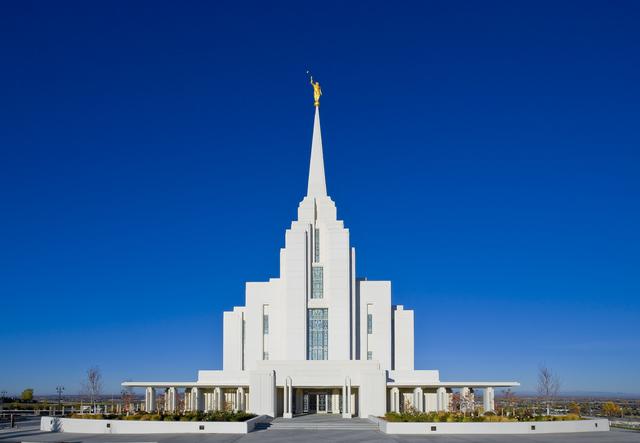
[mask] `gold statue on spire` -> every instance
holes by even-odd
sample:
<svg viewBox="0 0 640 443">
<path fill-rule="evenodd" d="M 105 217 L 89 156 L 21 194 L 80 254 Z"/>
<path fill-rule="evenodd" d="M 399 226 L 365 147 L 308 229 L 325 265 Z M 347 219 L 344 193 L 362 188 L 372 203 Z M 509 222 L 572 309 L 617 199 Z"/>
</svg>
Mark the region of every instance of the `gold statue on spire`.
<svg viewBox="0 0 640 443">
<path fill-rule="evenodd" d="M 310 78 L 310 82 L 313 88 L 314 98 L 314 106 L 319 107 L 320 96 L 322 95 L 322 91 L 320 85 L 317 81 L 314 83 L 312 75 Z"/>
</svg>

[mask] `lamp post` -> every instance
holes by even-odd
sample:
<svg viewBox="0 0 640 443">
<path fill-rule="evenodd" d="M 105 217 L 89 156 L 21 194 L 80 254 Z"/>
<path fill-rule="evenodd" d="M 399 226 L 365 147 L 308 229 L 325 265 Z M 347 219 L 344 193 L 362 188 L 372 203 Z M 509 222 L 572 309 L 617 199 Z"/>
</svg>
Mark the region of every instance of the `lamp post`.
<svg viewBox="0 0 640 443">
<path fill-rule="evenodd" d="M 61 408 L 61 397 L 63 390 L 64 392 L 64 387 L 59 385 L 59 386 L 56 387 L 56 391 L 58 394 L 58 408 Z"/>
</svg>

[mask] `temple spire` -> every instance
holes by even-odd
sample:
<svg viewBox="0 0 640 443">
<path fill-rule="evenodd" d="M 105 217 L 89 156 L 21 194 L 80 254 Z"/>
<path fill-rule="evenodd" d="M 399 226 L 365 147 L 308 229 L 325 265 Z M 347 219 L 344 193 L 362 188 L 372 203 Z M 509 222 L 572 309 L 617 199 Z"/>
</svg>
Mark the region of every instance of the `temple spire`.
<svg viewBox="0 0 640 443">
<path fill-rule="evenodd" d="M 320 197 L 327 196 L 325 175 L 324 168 L 323 153 L 321 133 L 319 113 L 319 107 L 316 106 L 313 132 L 310 165 L 308 183 L 307 197 Z"/>
</svg>

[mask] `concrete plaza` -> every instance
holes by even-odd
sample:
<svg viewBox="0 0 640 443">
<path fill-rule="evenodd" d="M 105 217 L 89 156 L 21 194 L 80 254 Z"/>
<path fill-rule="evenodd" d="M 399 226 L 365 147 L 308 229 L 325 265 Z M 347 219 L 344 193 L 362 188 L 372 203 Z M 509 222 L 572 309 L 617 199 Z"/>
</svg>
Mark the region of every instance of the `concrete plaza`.
<svg viewBox="0 0 640 443">
<path fill-rule="evenodd" d="M 318 430 L 284 430 L 270 429 L 257 431 L 244 435 L 212 434 L 159 434 L 137 435 L 79 434 L 42 432 L 36 427 L 0 431 L 0 442 L 39 442 L 134 443 L 205 442 L 217 443 L 236 442 L 264 442 L 268 443 L 289 442 L 321 443 L 338 442 L 416 442 L 455 443 L 471 442 L 478 443 L 509 443 L 513 442 L 552 443 L 640 443 L 640 432 L 613 430 L 609 432 L 591 433 L 523 435 L 451 435 L 429 436 L 399 436 L 387 435 L 375 430 L 348 430 L 344 429 L 330 430 L 326 429 Z"/>
</svg>

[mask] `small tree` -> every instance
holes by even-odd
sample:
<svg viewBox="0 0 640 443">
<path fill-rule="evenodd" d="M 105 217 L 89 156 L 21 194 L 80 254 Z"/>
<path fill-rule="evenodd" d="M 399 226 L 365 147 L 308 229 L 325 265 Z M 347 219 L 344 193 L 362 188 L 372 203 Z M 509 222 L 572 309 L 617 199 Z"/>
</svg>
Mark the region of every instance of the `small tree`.
<svg viewBox="0 0 640 443">
<path fill-rule="evenodd" d="M 21 394 L 21 400 L 26 402 L 30 402 L 34 400 L 33 399 L 34 389 L 32 388 L 26 388 L 28 389 L 24 389 Z"/>
<path fill-rule="evenodd" d="M 449 407 L 449 411 L 453 412 L 457 412 L 460 410 L 461 402 L 460 395 L 459 393 L 455 393 L 451 395 L 450 396 Z"/>
<path fill-rule="evenodd" d="M 571 414 L 580 415 L 580 413 L 581 409 L 579 404 L 575 402 L 571 402 L 568 407 L 568 409 Z"/>
<path fill-rule="evenodd" d="M 605 416 L 610 416 L 619 415 L 621 411 L 621 408 L 616 404 L 611 401 L 607 401 L 609 402 L 604 403 L 602 407 L 602 411 Z"/>
<path fill-rule="evenodd" d="M 541 365 L 538 372 L 538 384 L 537 389 L 539 395 L 546 405 L 546 415 L 550 415 L 550 405 L 557 395 L 560 387 L 560 383 L 557 377 L 550 369 L 543 365 Z"/>
<path fill-rule="evenodd" d="M 123 405 L 123 411 L 125 411 L 128 416 L 131 411 L 130 410 L 130 406 L 133 401 L 134 397 L 133 391 L 132 388 L 127 386 L 122 389 L 121 393 Z"/>
<path fill-rule="evenodd" d="M 102 389 L 102 378 L 100 369 L 96 366 L 89 368 L 86 373 L 87 378 L 84 384 L 83 389 L 86 394 L 89 398 L 92 406 L 92 409 L 95 413 L 95 402 L 101 393 Z"/>
<path fill-rule="evenodd" d="M 514 409 L 514 405 L 516 402 L 516 396 L 514 392 L 509 388 L 503 391 L 504 397 L 504 403 L 505 403 L 507 407 L 507 411 L 509 411 L 509 409 L 513 415 Z"/>
<path fill-rule="evenodd" d="M 465 393 L 461 392 L 459 396 L 460 402 L 460 409 L 462 413 L 466 416 L 467 411 L 472 414 L 475 408 L 474 394 L 470 390 Z"/>
</svg>

